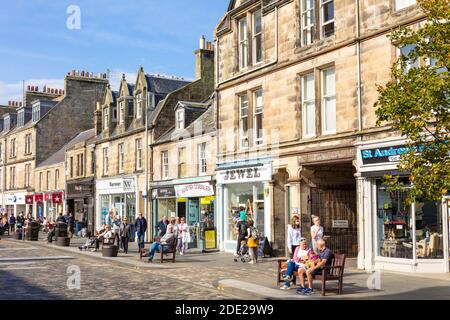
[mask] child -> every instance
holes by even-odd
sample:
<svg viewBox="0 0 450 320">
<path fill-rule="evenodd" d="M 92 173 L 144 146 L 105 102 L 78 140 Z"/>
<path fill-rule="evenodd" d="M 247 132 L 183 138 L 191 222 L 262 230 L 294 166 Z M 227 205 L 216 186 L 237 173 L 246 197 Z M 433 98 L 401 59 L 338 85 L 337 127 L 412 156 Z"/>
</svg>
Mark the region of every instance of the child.
<svg viewBox="0 0 450 320">
<path fill-rule="evenodd" d="M 253 264 L 257 263 L 257 258 L 258 240 L 256 236 L 257 235 L 257 231 L 255 227 L 254 228 L 254 224 L 253 220 L 249 220 L 249 226 L 247 230 L 247 232 L 248 236 L 246 237 L 249 250 L 250 256 L 251 259 L 249 263 Z"/>
</svg>

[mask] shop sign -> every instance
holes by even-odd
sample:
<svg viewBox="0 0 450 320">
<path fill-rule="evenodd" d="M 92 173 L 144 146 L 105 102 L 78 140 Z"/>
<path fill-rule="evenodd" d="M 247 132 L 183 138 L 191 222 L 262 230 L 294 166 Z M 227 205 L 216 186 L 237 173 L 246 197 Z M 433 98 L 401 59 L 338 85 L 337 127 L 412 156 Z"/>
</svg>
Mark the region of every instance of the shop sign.
<svg viewBox="0 0 450 320">
<path fill-rule="evenodd" d="M 22 205 L 26 204 L 25 197 L 25 195 L 21 194 L 14 194 L 10 195 L 6 195 L 6 205 L 12 205 L 17 204 Z"/>
<path fill-rule="evenodd" d="M 134 192 L 135 190 L 135 180 L 132 178 L 124 178 L 122 179 L 115 179 L 99 181 L 97 183 L 97 190 L 102 191 L 107 191 L 110 193 L 127 193 Z"/>
<path fill-rule="evenodd" d="M 410 147 L 406 145 L 401 145 L 397 146 L 390 146 L 386 147 L 369 149 L 365 150 L 361 150 L 361 155 L 362 161 L 364 165 L 370 164 L 391 163 L 399 162 L 401 155 L 410 151 Z M 424 147 L 418 147 L 416 152 L 422 152 Z"/>
<path fill-rule="evenodd" d="M 44 193 L 44 201 L 51 201 L 52 199 L 52 194 L 50 194 L 46 193 L 45 195 Z"/>
<path fill-rule="evenodd" d="M 185 198 L 194 197 L 199 197 L 210 196 L 214 195 L 214 191 L 212 185 L 209 183 L 196 183 L 198 184 L 193 184 L 181 185 L 175 186 L 175 190 L 177 198 L 178 197 L 187 197 Z"/>
<path fill-rule="evenodd" d="M 174 188 L 161 188 L 159 189 L 153 189 L 152 192 L 152 197 L 155 198 L 171 198 L 176 197 L 176 193 Z"/>
<path fill-rule="evenodd" d="M 63 199 L 63 193 L 61 192 L 57 193 L 53 193 L 52 195 L 52 199 L 53 203 L 61 204 Z"/>
<path fill-rule="evenodd" d="M 255 166 L 243 168 L 224 170 L 217 171 L 216 179 L 218 184 L 238 183 L 242 183 L 260 181 L 267 181 L 272 179 L 271 165 L 262 165 L 260 166 Z"/>
<path fill-rule="evenodd" d="M 335 229 L 342 228 L 349 228 L 349 221 L 347 220 L 332 220 L 332 228 L 337 228 Z"/>
<path fill-rule="evenodd" d="M 200 200 L 200 204 L 203 205 L 207 205 L 211 204 L 211 202 L 215 200 L 215 197 L 213 196 L 209 196 L 207 197 L 201 197 Z"/>
<path fill-rule="evenodd" d="M 34 197 L 34 201 L 37 202 L 43 202 L 44 200 L 43 194 L 35 194 Z"/>
<path fill-rule="evenodd" d="M 26 204 L 33 204 L 34 199 L 33 195 L 27 195 L 26 197 L 25 195 L 25 200 Z"/>
<path fill-rule="evenodd" d="M 205 236 L 204 234 L 205 240 L 205 249 L 207 250 L 216 249 L 216 234 L 215 229 L 210 229 L 212 230 L 205 230 Z"/>
</svg>

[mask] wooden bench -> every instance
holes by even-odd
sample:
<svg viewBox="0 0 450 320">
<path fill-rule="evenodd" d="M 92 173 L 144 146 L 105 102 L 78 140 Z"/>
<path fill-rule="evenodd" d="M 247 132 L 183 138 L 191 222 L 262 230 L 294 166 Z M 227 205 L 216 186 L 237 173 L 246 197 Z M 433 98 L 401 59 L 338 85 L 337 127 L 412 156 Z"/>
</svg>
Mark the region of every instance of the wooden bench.
<svg viewBox="0 0 450 320">
<path fill-rule="evenodd" d="M 345 266 L 345 261 L 346 259 L 344 254 L 335 254 L 332 263 L 330 267 L 324 267 L 321 274 L 313 276 L 313 280 L 321 281 L 322 286 L 321 291 L 323 296 L 325 296 L 326 290 L 326 282 L 331 281 L 337 281 L 338 283 L 337 293 L 338 295 L 342 294 L 343 278 Z M 287 265 L 287 259 L 279 259 L 278 262 L 277 285 L 278 287 L 282 283 L 284 283 L 283 276 L 286 271 Z M 294 271 L 293 280 L 294 284 L 296 284 L 298 273 Z"/>
</svg>

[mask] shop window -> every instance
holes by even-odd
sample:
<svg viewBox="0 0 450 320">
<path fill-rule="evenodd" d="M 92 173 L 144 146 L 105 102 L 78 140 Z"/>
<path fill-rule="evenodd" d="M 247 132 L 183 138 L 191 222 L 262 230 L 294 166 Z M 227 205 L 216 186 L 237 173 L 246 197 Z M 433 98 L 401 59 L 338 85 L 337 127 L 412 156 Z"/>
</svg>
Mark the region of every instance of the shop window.
<svg viewBox="0 0 450 320">
<path fill-rule="evenodd" d="M 239 96 L 239 132 L 240 148 L 247 148 L 249 147 L 248 126 L 248 96 L 249 95 L 246 94 Z"/>
<path fill-rule="evenodd" d="M 406 204 L 407 191 L 395 191 L 389 192 L 387 187 L 382 184 L 381 180 L 377 180 L 377 220 L 379 251 L 379 255 L 384 257 L 412 259 L 415 250 L 417 259 L 443 259 L 443 223 L 442 210 L 440 202 L 418 199 L 411 205 Z M 405 178 L 401 180 L 406 187 L 409 184 L 408 179 Z"/>
</svg>

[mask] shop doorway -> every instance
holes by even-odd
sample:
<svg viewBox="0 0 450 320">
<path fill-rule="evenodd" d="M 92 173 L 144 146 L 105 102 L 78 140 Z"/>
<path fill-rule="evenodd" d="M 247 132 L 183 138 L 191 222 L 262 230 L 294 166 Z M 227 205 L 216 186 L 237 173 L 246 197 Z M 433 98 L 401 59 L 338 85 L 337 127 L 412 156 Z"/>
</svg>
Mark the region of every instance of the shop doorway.
<svg viewBox="0 0 450 320">
<path fill-rule="evenodd" d="M 186 220 L 186 202 L 177 202 L 177 216 L 180 218 L 184 217 Z"/>
</svg>

